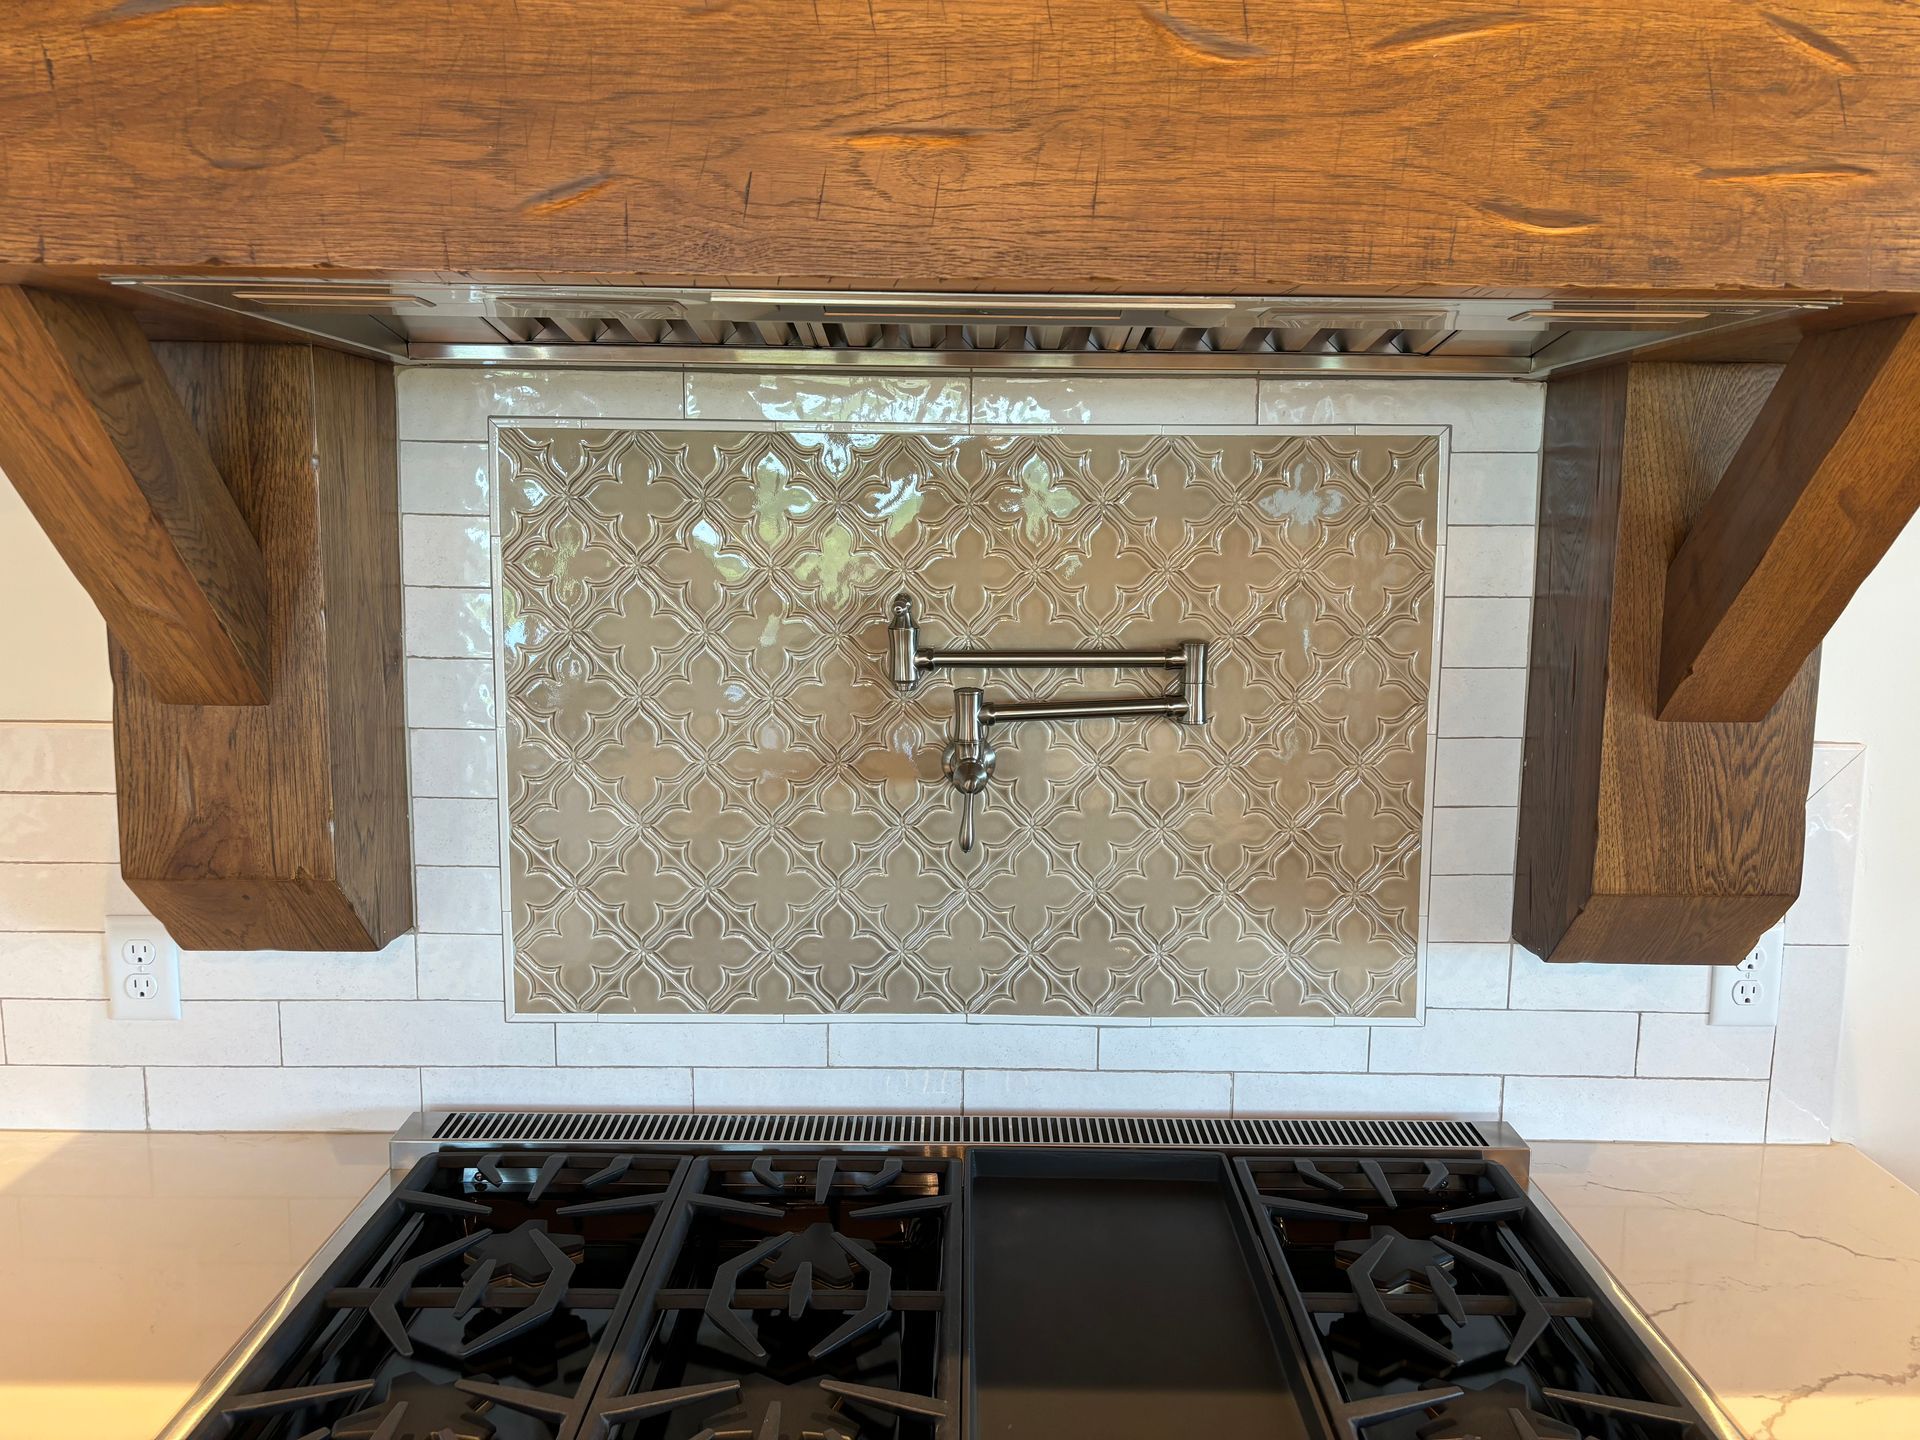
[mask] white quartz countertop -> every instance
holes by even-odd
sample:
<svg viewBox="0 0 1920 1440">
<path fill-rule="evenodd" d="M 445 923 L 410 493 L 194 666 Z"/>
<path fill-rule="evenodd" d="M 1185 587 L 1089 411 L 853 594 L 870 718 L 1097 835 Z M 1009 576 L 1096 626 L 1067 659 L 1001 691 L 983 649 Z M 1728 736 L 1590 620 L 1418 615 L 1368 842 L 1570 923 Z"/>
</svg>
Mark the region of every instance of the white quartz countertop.
<svg viewBox="0 0 1920 1440">
<path fill-rule="evenodd" d="M 28 1133 L 0 1134 L 0 1217 L 11 1295 L 0 1313 L 0 1440 L 149 1440 L 386 1168 L 385 1137 L 366 1135 Z M 1534 1147 L 1535 1180 L 1698 1371 L 1753 1440 L 1909 1440 L 1920 1433 L 1920 1199 L 1851 1148 L 1544 1143 Z"/>
</svg>

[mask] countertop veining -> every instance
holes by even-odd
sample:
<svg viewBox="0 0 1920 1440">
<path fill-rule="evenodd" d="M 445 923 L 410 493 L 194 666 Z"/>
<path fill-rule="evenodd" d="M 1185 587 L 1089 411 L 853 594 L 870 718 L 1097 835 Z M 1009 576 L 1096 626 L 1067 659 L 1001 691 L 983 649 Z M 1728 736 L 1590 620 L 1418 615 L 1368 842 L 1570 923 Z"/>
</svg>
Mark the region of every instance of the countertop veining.
<svg viewBox="0 0 1920 1440">
<path fill-rule="evenodd" d="M 0 1215 L 15 1295 L 0 1316 L 0 1440 L 148 1440 L 386 1168 L 384 1135 L 0 1133 Z M 1754 1440 L 1901 1440 L 1920 1432 L 1920 1199 L 1850 1147 L 1550 1144 L 1534 1146 L 1534 1180 L 1662 1328 Z"/>
</svg>

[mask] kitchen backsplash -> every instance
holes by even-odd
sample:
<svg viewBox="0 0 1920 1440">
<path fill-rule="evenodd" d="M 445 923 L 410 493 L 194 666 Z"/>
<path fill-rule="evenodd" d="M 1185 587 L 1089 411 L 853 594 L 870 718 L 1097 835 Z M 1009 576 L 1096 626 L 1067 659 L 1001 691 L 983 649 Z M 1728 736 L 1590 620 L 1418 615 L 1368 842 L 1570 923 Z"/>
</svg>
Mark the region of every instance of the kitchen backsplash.
<svg viewBox="0 0 1920 1440">
<path fill-rule="evenodd" d="M 562 428 L 499 429 L 509 917 L 519 1013 L 1008 1014 L 1069 1016 L 1412 1016 L 1415 988 L 1440 446 L 1436 435 L 1162 435 Z M 992 733 L 1000 755 L 971 852 L 956 847 L 956 800 L 940 769 L 955 683 L 982 684 L 970 669 L 902 695 L 887 682 L 888 603 L 909 593 L 935 645 L 1016 648 L 1210 647 L 1205 724 L 1136 719 L 1038 723 Z M 1034 700 L 1087 693 L 1165 694 L 1165 675 L 994 671 L 988 694 Z"/>
<path fill-rule="evenodd" d="M 1863 758 L 1852 746 L 1818 747 L 1804 895 L 1788 919 L 1787 974 L 1779 1029 L 1707 1026 L 1708 971 L 1697 967 L 1548 966 L 1508 944 L 1541 404 L 1539 386 L 1483 382 L 927 378 L 669 373 L 414 371 L 400 377 L 409 712 L 419 929 L 378 955 L 188 954 L 182 1021 L 115 1024 L 104 1013 L 100 928 L 105 912 L 131 903 L 115 872 L 110 738 L 103 724 L 0 725 L 0 1124 L 52 1128 L 387 1128 L 419 1104 L 600 1105 L 729 1108 L 1053 1110 L 1503 1116 L 1531 1138 L 1824 1140 L 1830 1111 Z M 738 433 L 775 424 L 885 436 L 1012 428 L 1058 447 L 1098 436 L 1191 436 L 1200 446 L 1312 437 L 1365 452 L 1378 436 L 1430 437 L 1445 501 L 1434 566 L 1441 579 L 1419 1020 L 1324 1014 L 1275 1019 L 1074 1015 L 509 1017 L 499 795 L 506 709 L 499 701 L 495 635 L 521 618 L 494 614 L 495 424 L 633 432 L 677 426 Z M 951 794 L 923 781 L 914 791 L 944 847 Z M 1148 742 L 1151 726 L 1116 738 Z"/>
</svg>

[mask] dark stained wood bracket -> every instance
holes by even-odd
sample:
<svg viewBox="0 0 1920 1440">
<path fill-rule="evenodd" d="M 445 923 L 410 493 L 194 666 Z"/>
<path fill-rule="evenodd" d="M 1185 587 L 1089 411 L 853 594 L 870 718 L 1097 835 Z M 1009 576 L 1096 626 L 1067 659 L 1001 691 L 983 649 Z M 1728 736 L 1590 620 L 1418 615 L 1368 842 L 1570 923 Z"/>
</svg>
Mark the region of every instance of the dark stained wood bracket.
<svg viewBox="0 0 1920 1440">
<path fill-rule="evenodd" d="M 269 681 L 267 580 L 260 548 L 138 326 L 128 312 L 70 296 L 0 286 L 0 464 L 158 698 L 176 704 L 258 705 L 266 701 Z"/>
<path fill-rule="evenodd" d="M 382 947 L 413 924 L 402 676 L 402 623 L 394 391 L 389 366 L 303 345 L 196 344 L 157 345 L 156 353 L 265 556 L 272 669 L 266 704 L 254 707 L 170 706 L 117 634 L 111 644 L 122 870 L 130 887 L 185 947 L 223 949 L 371 950 Z"/>
<path fill-rule="evenodd" d="M 1798 896 L 1804 849 L 1804 807 L 1811 762 L 1817 655 L 1804 659 L 1777 704 L 1757 723 L 1665 724 L 1657 715 L 1662 622 L 1668 565 L 1769 395 L 1778 368 L 1754 365 L 1623 364 L 1553 380 L 1548 387 L 1541 485 L 1540 524 L 1514 903 L 1514 936 L 1525 947 L 1553 961 L 1727 964 L 1737 961 Z"/>
<path fill-rule="evenodd" d="M 1660 717 L 1672 721 L 1759 721 L 1773 708 L 1863 581 L 1920 507 L 1920 318 L 1902 316 L 1804 338 L 1667 571 L 1662 647 Z"/>
</svg>

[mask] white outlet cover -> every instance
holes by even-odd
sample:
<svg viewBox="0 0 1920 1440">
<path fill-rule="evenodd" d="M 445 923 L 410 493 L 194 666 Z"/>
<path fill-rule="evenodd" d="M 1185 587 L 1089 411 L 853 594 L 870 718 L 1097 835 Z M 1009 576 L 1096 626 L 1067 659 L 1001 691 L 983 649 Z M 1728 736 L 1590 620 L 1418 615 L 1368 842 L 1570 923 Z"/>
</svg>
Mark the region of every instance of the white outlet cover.
<svg viewBox="0 0 1920 1440">
<path fill-rule="evenodd" d="M 107 916 L 104 952 L 106 994 L 111 1017 L 117 1020 L 179 1020 L 180 1014 L 179 949 L 155 917 L 148 915 Z"/>
<path fill-rule="evenodd" d="M 1709 1022 L 1716 1025 L 1767 1027 L 1777 1025 L 1783 976 L 1784 925 L 1766 931 L 1744 960 L 1735 966 L 1715 967 L 1710 971 L 1712 988 L 1710 996 Z"/>
</svg>

